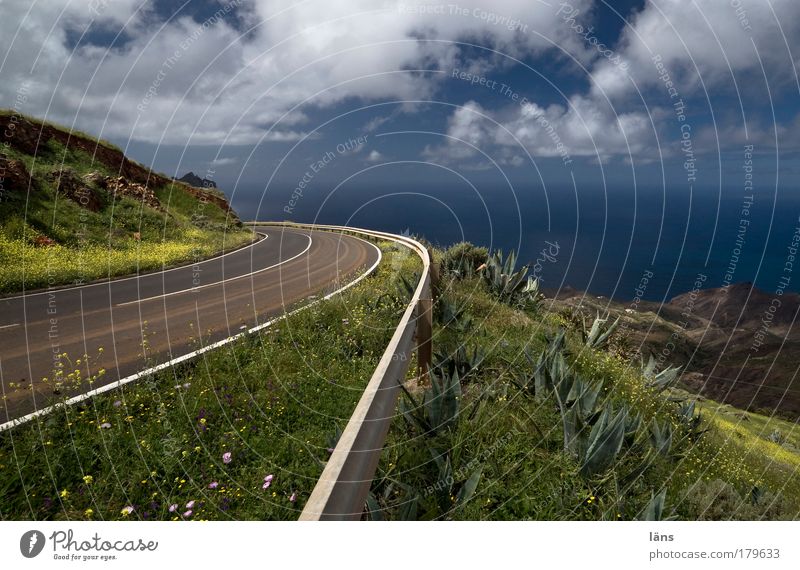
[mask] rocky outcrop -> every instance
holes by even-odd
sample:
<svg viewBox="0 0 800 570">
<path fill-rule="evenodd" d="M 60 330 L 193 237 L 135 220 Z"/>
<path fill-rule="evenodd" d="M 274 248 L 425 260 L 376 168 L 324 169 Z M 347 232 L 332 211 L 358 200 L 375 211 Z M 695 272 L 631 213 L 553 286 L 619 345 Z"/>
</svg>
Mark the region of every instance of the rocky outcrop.
<svg viewBox="0 0 800 570">
<path fill-rule="evenodd" d="M 123 177 L 106 177 L 106 187 L 109 193 L 116 199 L 127 197 L 131 198 L 146 205 L 158 210 L 162 210 L 161 204 L 158 198 L 152 190 L 145 185 L 127 180 Z"/>
<path fill-rule="evenodd" d="M 88 137 L 82 134 L 71 132 L 15 114 L 0 114 L 0 132 L 7 133 L 5 140 L 11 147 L 25 154 L 35 156 L 49 153 L 47 142 L 54 140 L 70 149 L 81 150 L 90 155 L 94 163 L 102 164 L 118 176 L 111 181 L 106 181 L 110 193 L 142 200 L 148 205 L 162 209 L 157 198 L 150 189 L 174 185 L 179 185 L 181 189 L 189 194 L 215 205 L 238 220 L 224 196 L 211 188 L 216 188 L 216 184 L 191 174 L 200 181 L 202 187 L 195 187 L 162 175 L 128 159 L 120 150 L 108 144 Z M 84 180 L 90 187 L 103 188 L 101 179 Z M 100 176 L 97 172 L 93 176 Z M 13 179 L 18 182 L 19 177 Z M 27 183 L 23 189 L 27 190 Z M 18 168 L 15 173 L 21 172 Z"/>
<path fill-rule="evenodd" d="M 35 180 L 32 179 L 24 163 L 18 160 L 9 159 L 4 155 L 0 155 L 0 200 L 7 200 L 13 194 L 18 196 L 26 194 L 30 185 L 35 185 Z"/>
<path fill-rule="evenodd" d="M 190 171 L 182 177 L 176 180 L 186 183 L 191 186 L 198 188 L 217 188 L 216 183 L 212 180 L 201 178 L 197 175 Z"/>
<path fill-rule="evenodd" d="M 219 193 L 199 188 L 184 185 L 183 187 L 184 191 L 205 203 L 210 203 L 215 205 L 227 213 L 233 220 L 238 221 L 239 219 L 235 212 L 231 209 L 229 204 L 226 199 L 222 197 Z"/>
<path fill-rule="evenodd" d="M 53 182 L 59 194 L 75 202 L 82 207 L 96 213 L 102 209 L 104 202 L 98 192 L 88 185 L 78 176 L 72 170 L 66 169 L 53 171 L 50 175 L 50 178 Z"/>
<path fill-rule="evenodd" d="M 171 182 L 170 179 L 154 172 L 126 158 L 122 151 L 106 143 L 91 139 L 83 135 L 59 129 L 51 125 L 38 123 L 17 114 L 0 115 L 0 132 L 7 133 L 6 140 L 11 147 L 25 154 L 33 156 L 48 153 L 47 144 L 50 140 L 55 140 L 70 149 L 82 150 L 92 156 L 94 161 L 103 164 L 121 176 L 133 182 L 153 187 L 163 186 Z"/>
</svg>

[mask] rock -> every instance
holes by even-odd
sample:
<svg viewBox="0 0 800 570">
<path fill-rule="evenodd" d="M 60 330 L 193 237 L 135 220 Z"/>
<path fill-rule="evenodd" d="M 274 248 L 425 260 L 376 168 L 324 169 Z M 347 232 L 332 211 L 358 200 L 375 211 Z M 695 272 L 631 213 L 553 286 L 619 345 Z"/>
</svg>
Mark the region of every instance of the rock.
<svg viewBox="0 0 800 570">
<path fill-rule="evenodd" d="M 128 197 L 160 211 L 162 211 L 162 207 L 158 198 L 152 190 L 142 184 L 130 181 L 121 176 L 116 178 L 106 177 L 107 190 L 117 199 L 124 197 Z"/>
<path fill-rule="evenodd" d="M 30 185 L 36 182 L 32 179 L 24 163 L 18 160 L 9 159 L 4 155 L 0 155 L 0 200 L 5 201 L 9 199 L 13 196 L 24 196 L 27 192 Z"/>
<path fill-rule="evenodd" d="M 33 240 L 33 244 L 38 247 L 48 247 L 56 245 L 55 240 L 43 235 L 37 235 Z"/>
<path fill-rule="evenodd" d="M 84 182 L 89 185 L 92 185 L 105 190 L 108 188 L 108 182 L 107 178 L 97 171 L 93 171 L 83 177 Z"/>
<path fill-rule="evenodd" d="M 189 172 L 182 177 L 176 180 L 186 183 L 191 186 L 199 188 L 217 188 L 216 183 L 212 180 L 201 178 L 197 175 L 192 172 Z"/>
<path fill-rule="evenodd" d="M 103 205 L 103 201 L 93 189 L 86 185 L 84 181 L 68 168 L 51 172 L 50 177 L 55 183 L 57 192 L 65 196 L 78 204 L 82 207 L 91 211 L 96 212 L 100 211 Z"/>
</svg>

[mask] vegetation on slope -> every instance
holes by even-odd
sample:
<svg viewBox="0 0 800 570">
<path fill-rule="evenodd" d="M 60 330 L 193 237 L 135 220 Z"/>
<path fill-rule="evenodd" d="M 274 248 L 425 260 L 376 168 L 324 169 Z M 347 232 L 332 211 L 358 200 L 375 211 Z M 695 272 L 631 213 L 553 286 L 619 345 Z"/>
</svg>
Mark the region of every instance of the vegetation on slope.
<svg viewBox="0 0 800 570">
<path fill-rule="evenodd" d="M 442 269 L 435 309 L 435 365 L 430 378 L 409 378 L 364 513 L 369 519 L 610 520 L 796 519 L 800 516 L 799 439 L 793 424 L 697 398 L 674 387 L 680 370 L 666 364 L 658 369 L 628 359 L 614 321 L 560 306 L 556 312 L 506 256 L 462 244 L 435 255 Z M 297 518 L 394 328 L 408 298 L 408 277 L 420 262 L 384 243 L 385 258 L 376 274 L 338 297 L 314 306 L 269 329 L 155 377 L 0 435 L 0 518 L 292 519 Z"/>
<path fill-rule="evenodd" d="M 126 158 L 116 147 L 81 134 L 7 113 L 0 115 L 0 126 L 6 134 L 0 149 L 0 293 L 80 282 L 151 270 L 207 257 L 225 249 L 234 248 L 251 240 L 252 233 L 243 227 L 217 190 L 193 188 L 152 172 Z"/>
<path fill-rule="evenodd" d="M 443 268 L 434 341 L 439 353 L 430 381 L 412 382 L 390 434 L 368 506 L 372 519 L 571 519 L 604 520 L 659 519 L 788 519 L 800 517 L 800 478 L 796 474 L 799 457 L 789 438 L 742 428 L 743 420 L 709 413 L 710 403 L 696 404 L 692 396 L 675 390 L 678 369 L 653 370 L 625 359 L 614 346 L 615 336 L 602 337 L 613 325 L 600 319 L 594 332 L 579 311 L 549 312 L 544 300 L 507 303 L 490 272 L 469 272 L 486 253 L 462 244 L 440 256 Z M 752 424 L 771 421 L 749 413 Z M 452 258 L 468 260 L 463 265 Z"/>
<path fill-rule="evenodd" d="M 409 300 L 400 280 L 420 267 L 419 259 L 402 246 L 383 243 L 383 260 L 376 272 L 332 299 L 318 302 L 276 324 L 180 366 L 0 434 L 0 519 L 148 519 L 152 520 L 225 519 L 296 519 L 321 473 L 330 451 L 367 383 Z"/>
</svg>

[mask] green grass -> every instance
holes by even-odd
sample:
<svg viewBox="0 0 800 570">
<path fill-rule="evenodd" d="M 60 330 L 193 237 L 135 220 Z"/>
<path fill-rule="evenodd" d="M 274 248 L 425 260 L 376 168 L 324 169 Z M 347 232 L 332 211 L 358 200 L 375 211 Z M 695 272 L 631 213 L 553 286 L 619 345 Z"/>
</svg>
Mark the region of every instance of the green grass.
<svg viewBox="0 0 800 570">
<path fill-rule="evenodd" d="M 698 399 L 702 432 L 698 437 L 680 420 L 674 398 L 688 400 L 694 396 L 676 389 L 660 394 L 645 386 L 639 367 L 612 351 L 585 349 L 572 316 L 546 311 L 546 303 L 523 310 L 498 303 L 478 278 L 443 279 L 440 298 L 450 301 L 472 319 L 471 327 L 444 326 L 439 318 L 434 328 L 434 350 L 447 353 L 461 344 L 484 351 L 481 365 L 461 379 L 460 413 L 453 428 L 432 437 L 398 415 L 390 429 L 369 502 L 370 518 L 498 520 L 630 520 L 642 517 L 654 494 L 666 491 L 665 516 L 688 520 L 724 519 L 765 520 L 800 518 L 799 435 L 793 423 Z M 282 324 L 141 383 L 0 436 L 0 518 L 182 518 L 168 509 L 195 501 L 191 518 L 295 519 L 307 499 L 334 444 L 336 431 L 344 426 L 389 339 L 407 301 L 397 278 L 418 269 L 418 259 L 383 243 L 385 257 L 378 272 L 340 297 L 295 315 Z M 570 368 L 588 379 L 604 382 L 603 398 L 642 416 L 644 426 L 653 421 L 673 426 L 675 436 L 670 455 L 653 455 L 644 428 L 623 450 L 609 470 L 590 476 L 581 475 L 579 462 L 564 446 L 561 417 L 552 397 L 535 397 L 518 386 L 533 369 L 525 354 L 536 356 L 560 327 L 567 330 L 567 357 Z M 429 384 L 411 377 L 406 387 L 418 403 Z M 466 501 L 459 498 L 471 481 L 477 485 Z M 265 475 L 275 475 L 269 489 L 262 489 Z M 649 457 L 643 473 L 629 476 Z M 222 461 L 225 452 L 233 454 L 230 464 Z"/>
<path fill-rule="evenodd" d="M 584 349 L 573 321 L 557 313 L 521 311 L 496 302 L 479 279 L 443 279 L 443 295 L 475 320 L 469 335 L 436 325 L 433 341 L 438 350 L 452 351 L 460 344 L 482 347 L 486 356 L 480 367 L 462 380 L 461 408 L 458 422 L 451 432 L 431 437 L 399 416 L 393 423 L 373 488 L 375 518 L 465 519 L 470 520 L 627 520 L 640 518 L 654 494 L 666 488 L 666 515 L 682 519 L 771 519 L 800 518 L 800 456 L 797 452 L 798 433 L 791 424 L 749 413 L 749 421 L 730 421 L 740 411 L 706 401 L 700 408 L 704 433 L 697 439 L 685 439 L 673 446 L 673 457 L 655 457 L 641 476 L 622 486 L 622 479 L 644 461 L 650 445 L 644 438 L 625 448 L 611 471 L 600 476 L 582 477 L 576 459 L 565 450 L 560 415 L 552 399 L 537 399 L 520 390 L 515 381 L 533 372 L 524 352 L 537 356 L 545 346 L 545 334 L 553 334 L 561 327 L 568 329 L 568 362 L 587 379 L 604 381 L 604 397 L 641 415 L 645 426 L 654 420 L 674 426 L 676 442 L 688 433 L 676 416 L 677 404 L 645 386 L 638 367 L 609 352 Z M 481 475 L 473 497 L 467 501 L 459 500 L 458 493 L 477 472 Z M 452 485 L 442 483 L 449 479 L 432 458 L 436 455 L 449 456 Z M 786 436 L 783 446 L 766 440 L 775 427 Z M 419 386 L 412 380 L 410 388 L 418 403 L 427 384 Z M 755 503 L 751 498 L 754 487 L 761 496 Z M 415 500 L 417 508 L 411 516 L 408 509 Z"/>
<path fill-rule="evenodd" d="M 27 196 L 17 193 L 0 202 L 0 293 L 67 284 L 154 270 L 208 257 L 221 251 L 233 249 L 252 240 L 252 232 L 214 204 L 204 203 L 187 192 L 184 184 L 176 183 L 153 189 L 163 208 L 159 211 L 127 197 L 115 200 L 105 189 L 93 188 L 103 207 L 96 213 L 57 193 L 53 173 L 64 169 L 81 178 L 94 171 L 106 177 L 117 175 L 84 151 L 68 148 L 52 139 L 36 158 L 8 148 L 8 158 L 23 161 L 36 186 Z M 54 240 L 56 246 L 41 246 L 43 238 Z"/>
<path fill-rule="evenodd" d="M 48 121 L 44 121 L 38 118 L 18 112 L 12 109 L 0 109 L 0 116 L 15 116 L 33 123 L 52 127 L 59 130 L 70 132 L 73 137 L 85 139 L 89 141 L 104 147 L 122 152 L 120 148 L 112 143 L 103 139 L 98 138 L 77 129 L 68 129 L 61 125 Z"/>
<path fill-rule="evenodd" d="M 165 372 L 0 435 L 0 518 L 7 519 L 266 519 L 296 519 L 317 480 L 337 429 L 344 427 L 405 309 L 407 299 L 398 278 L 419 269 L 419 260 L 399 246 L 382 244 L 385 258 L 375 273 L 333 299 L 318 303 L 259 333 L 204 355 L 193 362 Z M 182 517 L 190 502 L 195 500 L 192 516 Z M 263 486 L 267 475 L 275 476 L 267 490 Z M 178 513 L 168 511 L 172 504 L 179 505 Z M 230 464 L 223 460 L 224 453 L 231 453 Z M 129 514 L 122 512 L 130 505 L 135 509 Z"/>
</svg>

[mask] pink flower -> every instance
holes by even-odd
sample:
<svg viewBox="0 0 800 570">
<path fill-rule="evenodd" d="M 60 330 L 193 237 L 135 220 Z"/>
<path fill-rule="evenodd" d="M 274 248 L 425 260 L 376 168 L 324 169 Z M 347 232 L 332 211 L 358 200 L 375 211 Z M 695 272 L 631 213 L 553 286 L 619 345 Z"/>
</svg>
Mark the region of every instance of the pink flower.
<svg viewBox="0 0 800 570">
<path fill-rule="evenodd" d="M 190 501 L 186 504 L 186 508 L 188 509 L 192 509 L 194 507 L 195 503 L 195 501 L 193 500 L 191 501 Z"/>
<path fill-rule="evenodd" d="M 113 404 L 114 407 L 120 407 L 122 403 L 120 400 L 116 400 Z"/>
<path fill-rule="evenodd" d="M 269 482 L 271 483 L 274 477 L 274 475 L 272 474 L 268 474 L 270 475 L 265 476 L 264 480 L 265 482 Z"/>
<path fill-rule="evenodd" d="M 99 428 L 102 429 L 108 429 L 112 427 L 110 423 L 109 422 L 105 422 L 101 424 L 100 424 Z"/>
<path fill-rule="evenodd" d="M 214 481 L 215 482 L 211 482 L 208 486 L 209 489 L 216 489 L 218 486 L 218 482 Z"/>
<path fill-rule="evenodd" d="M 168 509 L 170 513 L 173 513 L 177 511 L 178 507 L 178 505 L 176 504 L 171 504 Z"/>
<path fill-rule="evenodd" d="M 296 500 L 297 499 L 296 492 L 293 492 L 289 498 L 290 502 L 294 503 Z"/>
<path fill-rule="evenodd" d="M 269 481 L 265 481 L 262 486 L 262 489 L 266 490 L 267 489 L 268 489 L 271 484 L 271 482 Z"/>
<path fill-rule="evenodd" d="M 232 460 L 232 456 L 231 452 L 225 452 L 222 457 L 223 461 L 225 464 L 229 464 Z"/>
<path fill-rule="evenodd" d="M 185 518 L 191 517 L 193 513 L 194 512 L 190 509 L 186 511 L 185 511 L 182 516 Z"/>
</svg>

